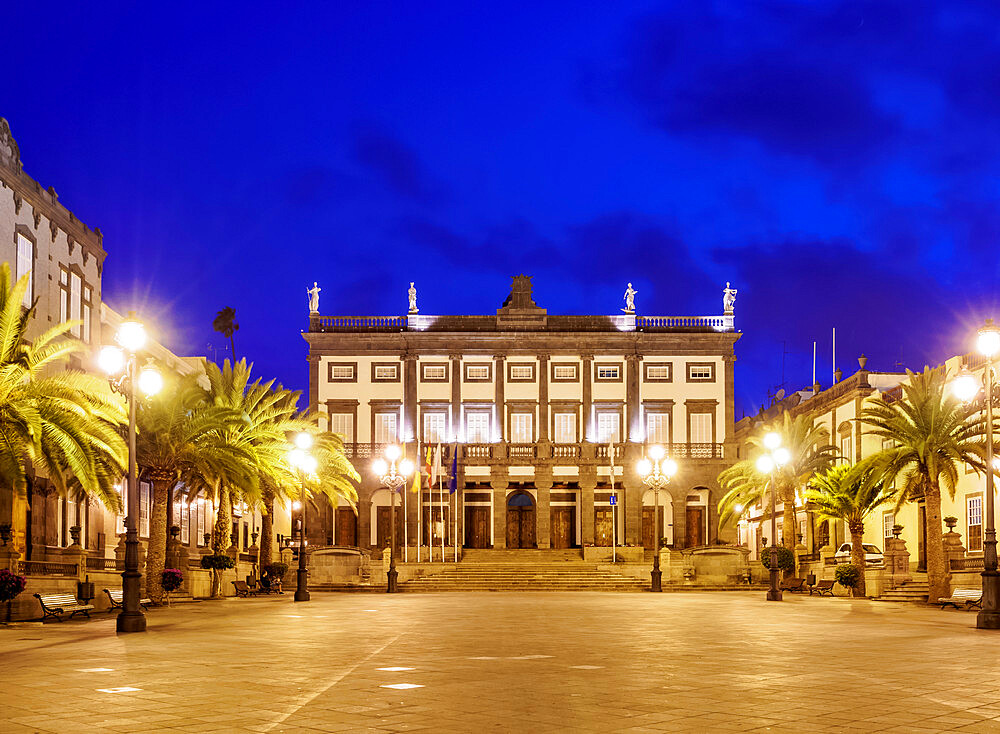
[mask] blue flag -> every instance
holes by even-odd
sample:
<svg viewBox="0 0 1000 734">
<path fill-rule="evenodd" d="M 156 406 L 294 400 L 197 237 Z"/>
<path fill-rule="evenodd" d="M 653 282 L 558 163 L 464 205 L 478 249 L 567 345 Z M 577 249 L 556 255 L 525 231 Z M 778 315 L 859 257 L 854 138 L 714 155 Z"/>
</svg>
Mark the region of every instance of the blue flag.
<svg viewBox="0 0 1000 734">
<path fill-rule="evenodd" d="M 454 494 L 457 490 L 457 443 L 453 447 L 453 459 L 451 469 L 451 474 L 449 484 L 449 494 Z"/>
</svg>

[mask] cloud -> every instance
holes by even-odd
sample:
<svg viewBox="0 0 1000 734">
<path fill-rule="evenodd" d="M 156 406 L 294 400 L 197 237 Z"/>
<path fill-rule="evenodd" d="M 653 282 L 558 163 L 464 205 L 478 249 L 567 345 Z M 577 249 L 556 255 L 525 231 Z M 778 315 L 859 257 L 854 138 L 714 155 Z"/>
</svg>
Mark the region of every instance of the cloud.
<svg viewBox="0 0 1000 734">
<path fill-rule="evenodd" d="M 400 197 L 421 203 L 429 203 L 441 197 L 441 186 L 430 181 L 417 155 L 411 147 L 375 123 L 355 125 L 352 153 L 355 161 L 371 172 L 391 191 Z"/>
</svg>

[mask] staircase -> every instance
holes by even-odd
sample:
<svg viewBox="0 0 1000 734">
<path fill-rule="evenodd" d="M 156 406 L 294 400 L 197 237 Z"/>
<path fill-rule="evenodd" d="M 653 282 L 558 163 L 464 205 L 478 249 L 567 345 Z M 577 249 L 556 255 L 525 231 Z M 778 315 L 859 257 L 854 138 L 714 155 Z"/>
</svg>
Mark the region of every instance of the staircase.
<svg viewBox="0 0 1000 734">
<path fill-rule="evenodd" d="M 400 585 L 401 590 L 409 592 L 438 591 L 643 591 L 648 588 L 648 581 L 622 575 L 614 571 L 598 569 L 597 564 L 584 562 L 580 550 L 466 550 L 461 563 L 444 566 L 440 572 L 410 580 Z"/>
<path fill-rule="evenodd" d="M 909 602 L 926 603 L 928 600 L 929 590 L 926 573 L 914 573 L 911 581 L 905 582 L 899 586 L 883 592 L 883 594 L 875 599 L 877 601 L 900 602 Z"/>
</svg>

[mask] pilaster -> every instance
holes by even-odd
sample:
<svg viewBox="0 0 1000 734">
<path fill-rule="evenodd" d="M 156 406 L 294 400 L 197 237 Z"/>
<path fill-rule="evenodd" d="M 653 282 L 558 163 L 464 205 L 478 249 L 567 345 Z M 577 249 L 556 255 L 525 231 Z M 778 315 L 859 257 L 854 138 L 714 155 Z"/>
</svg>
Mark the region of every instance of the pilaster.
<svg viewBox="0 0 1000 734">
<path fill-rule="evenodd" d="M 593 355 L 582 355 L 581 375 L 582 397 L 582 423 L 583 427 L 582 440 L 585 442 L 590 441 L 595 438 L 591 424 L 592 418 L 592 389 Z"/>
<path fill-rule="evenodd" d="M 452 436 L 456 438 L 460 435 L 461 431 L 460 420 L 460 409 L 462 397 L 461 384 L 462 373 L 461 355 L 453 354 L 449 356 L 450 362 L 451 393 L 450 414 L 450 423 Z"/>
<path fill-rule="evenodd" d="M 493 432 L 494 436 L 499 436 L 499 440 L 504 443 L 509 438 L 506 434 L 505 378 L 505 356 L 499 355 L 494 357 L 495 408 L 495 415 L 498 425 L 494 427 Z"/>
<path fill-rule="evenodd" d="M 493 549 L 506 549 L 506 497 L 508 486 L 508 478 L 504 476 L 491 479 L 493 514 Z"/>
<path fill-rule="evenodd" d="M 642 497 L 646 487 L 627 467 L 622 481 L 624 500 L 624 507 L 620 509 L 624 514 L 625 523 L 624 534 L 626 545 L 640 546 L 642 542 L 641 531 L 642 505 Z"/>
<path fill-rule="evenodd" d="M 549 354 L 539 354 L 538 359 L 538 429 L 537 433 L 539 441 L 548 441 L 549 437 L 549 418 L 548 391 L 549 369 L 548 364 Z"/>
<path fill-rule="evenodd" d="M 551 490 L 553 482 L 550 470 L 546 470 L 536 467 L 535 485 L 536 489 L 536 544 L 539 549 L 549 549 L 551 545 Z"/>
<path fill-rule="evenodd" d="M 594 467 L 581 468 L 579 479 L 580 495 L 581 529 L 581 544 L 586 546 L 594 544 L 595 524 L 594 501 L 594 493 L 597 483 Z"/>
<path fill-rule="evenodd" d="M 640 399 L 639 380 L 639 372 L 641 356 L 634 354 L 628 354 L 626 358 L 626 435 L 623 436 L 623 440 L 632 441 L 639 437 L 644 437 L 644 431 L 642 430 L 639 406 Z"/>
</svg>

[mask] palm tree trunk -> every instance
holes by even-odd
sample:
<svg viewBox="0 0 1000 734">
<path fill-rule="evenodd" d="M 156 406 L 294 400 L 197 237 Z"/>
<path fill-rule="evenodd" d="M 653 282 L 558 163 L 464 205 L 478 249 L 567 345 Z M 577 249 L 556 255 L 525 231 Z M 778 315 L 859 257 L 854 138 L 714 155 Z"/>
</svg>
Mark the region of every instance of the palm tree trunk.
<svg viewBox="0 0 1000 734">
<path fill-rule="evenodd" d="M 265 487 L 264 494 L 264 503 L 261 521 L 261 534 L 259 546 L 259 565 L 260 569 L 271 563 L 273 558 L 273 511 L 274 501 L 273 492 L 269 489 Z"/>
<path fill-rule="evenodd" d="M 784 489 L 781 493 L 781 499 L 783 507 L 782 514 L 782 545 L 790 550 L 794 550 L 796 543 L 796 514 L 795 495 L 793 489 Z"/>
<path fill-rule="evenodd" d="M 219 503 L 213 535 L 213 549 L 216 554 L 225 554 L 231 545 L 232 519 L 232 509 L 231 496 L 227 486 L 223 485 L 219 489 Z"/>
<path fill-rule="evenodd" d="M 168 495 L 173 483 L 173 477 L 165 477 L 152 474 L 150 478 L 152 482 L 153 497 L 150 521 L 150 531 L 147 550 L 146 567 L 146 587 L 147 595 L 157 604 L 161 604 L 164 592 L 162 586 L 162 573 L 164 569 L 167 537 L 167 515 Z"/>
<path fill-rule="evenodd" d="M 859 568 L 861 572 L 858 582 L 852 590 L 852 595 L 858 597 L 867 597 L 866 590 L 865 571 L 866 567 L 865 556 L 863 545 L 863 536 L 864 526 L 863 521 L 849 521 L 848 525 L 852 543 L 851 556 L 851 560 L 852 564 Z"/>
<path fill-rule="evenodd" d="M 229 336 L 231 344 L 231 352 L 234 365 L 236 360 L 234 336 L 232 332 L 231 332 Z"/>
<path fill-rule="evenodd" d="M 927 546 L 926 551 L 929 594 L 929 601 L 935 601 L 939 598 L 950 596 L 950 573 L 944 553 L 942 537 L 941 499 L 940 488 L 937 484 L 926 480 L 924 496 L 925 504 Z"/>
</svg>

